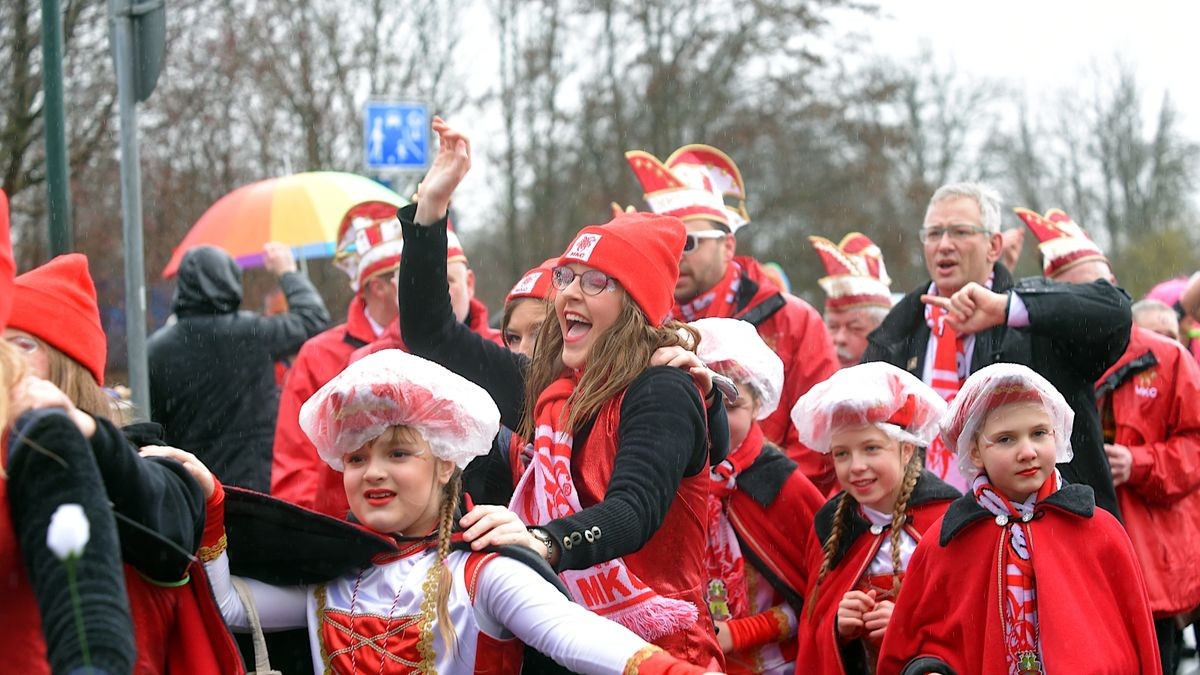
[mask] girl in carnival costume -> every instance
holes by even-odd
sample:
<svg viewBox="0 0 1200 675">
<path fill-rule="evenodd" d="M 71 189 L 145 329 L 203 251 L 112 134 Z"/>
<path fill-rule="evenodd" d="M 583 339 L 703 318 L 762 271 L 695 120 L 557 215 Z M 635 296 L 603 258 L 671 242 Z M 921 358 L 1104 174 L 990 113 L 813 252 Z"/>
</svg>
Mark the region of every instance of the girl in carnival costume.
<svg viewBox="0 0 1200 675">
<path fill-rule="evenodd" d="M 796 673 L 840 674 L 873 672 L 878 649 L 889 626 L 895 596 L 901 587 L 912 552 L 925 533 L 960 493 L 921 467 L 921 450 L 933 440 L 946 405 L 932 389 L 910 374 L 886 363 L 869 363 L 842 369 L 801 397 L 791 413 L 804 445 L 820 452 L 830 453 L 842 492 L 825 504 L 816 516 L 816 544 L 810 547 L 810 567 L 815 569 L 799 631 L 800 647 Z"/>
<path fill-rule="evenodd" d="M 882 649 L 878 673 L 922 674 L 938 666 L 965 675 L 1034 675 L 1044 673 L 1112 674 L 1161 673 L 1161 662 L 1142 574 L 1129 539 L 1119 522 L 1106 511 L 1096 509 L 1092 487 L 1064 483 L 1054 464 L 1071 460 L 1070 435 L 1075 414 L 1060 393 L 1045 379 L 1027 367 L 1014 364 L 997 364 L 981 369 L 968 378 L 942 422 L 940 431 L 947 448 L 955 449 L 963 475 L 971 477 L 971 492 L 956 501 L 916 549 Z"/>
<path fill-rule="evenodd" d="M 459 502 L 462 469 L 475 457 L 488 452 L 499 425 L 499 412 L 483 390 L 429 361 L 395 350 L 385 350 L 360 359 L 319 390 L 301 409 L 301 426 L 325 462 L 341 472 L 353 517 L 369 530 L 396 538 L 396 552 L 377 556 L 370 566 L 322 585 L 285 588 L 245 579 L 264 629 L 308 627 L 316 671 L 338 673 L 517 673 L 520 669 L 523 640 L 578 673 L 622 673 L 631 668 L 643 673 L 697 673 L 703 670 L 680 662 L 617 625 L 574 605 L 532 568 L 496 552 L 471 552 L 453 531 Z M 244 629 L 251 623 L 230 579 L 227 553 L 207 564 L 221 611 L 232 627 Z M 209 479 L 205 490 L 218 497 L 210 502 L 210 516 L 222 492 L 219 483 Z"/>
<path fill-rule="evenodd" d="M 825 500 L 815 486 L 778 447 L 766 440 L 758 423 L 772 413 L 779 404 L 783 381 L 783 363 L 748 322 L 726 318 L 705 318 L 690 323 L 702 336 L 696 354 L 708 368 L 733 380 L 740 395 L 727 405 L 732 453 L 709 471 L 712 480 L 709 501 L 709 578 L 706 595 L 729 673 L 792 673 L 795 667 L 797 617 L 802 605 L 809 574 L 806 557 L 813 533 L 813 518 Z"/>
</svg>

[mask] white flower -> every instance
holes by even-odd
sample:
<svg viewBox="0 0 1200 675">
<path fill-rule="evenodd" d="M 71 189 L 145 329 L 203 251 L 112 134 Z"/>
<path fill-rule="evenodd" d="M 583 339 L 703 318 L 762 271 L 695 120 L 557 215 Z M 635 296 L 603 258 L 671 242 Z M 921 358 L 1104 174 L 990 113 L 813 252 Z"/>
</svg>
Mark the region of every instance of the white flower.
<svg viewBox="0 0 1200 675">
<path fill-rule="evenodd" d="M 82 506 L 72 503 L 60 505 L 52 515 L 47 534 L 47 547 L 61 560 L 80 557 L 90 538 L 90 525 Z"/>
</svg>

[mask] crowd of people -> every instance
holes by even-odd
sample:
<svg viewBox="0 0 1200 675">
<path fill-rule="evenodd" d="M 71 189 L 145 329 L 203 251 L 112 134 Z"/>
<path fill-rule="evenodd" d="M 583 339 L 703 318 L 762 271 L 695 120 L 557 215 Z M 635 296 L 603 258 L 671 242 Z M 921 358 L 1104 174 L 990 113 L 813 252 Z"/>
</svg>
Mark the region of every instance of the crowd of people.
<svg viewBox="0 0 1200 675">
<path fill-rule="evenodd" d="M 474 293 L 476 279 L 448 211 L 472 160 L 469 138 L 435 117 L 439 151 L 410 206 L 359 203 L 342 218 L 334 261 L 354 291 L 345 323 L 331 327 L 324 302 L 285 247 L 269 243 L 263 259 L 286 297 L 287 311 L 270 317 L 242 311 L 241 271 L 228 253 L 209 246 L 188 250 L 179 267 L 172 321 L 150 338 L 151 422 L 134 423 L 103 387 L 107 344 L 86 257 L 72 253 L 15 277 L 4 198 L 0 195 L 0 421 L 4 427 L 0 500 L 1 638 L 15 673 L 736 673 L 903 674 L 1176 673 L 1184 653 L 1183 632 L 1200 606 L 1200 362 L 1185 344 L 1200 316 L 1200 278 L 1167 280 L 1137 304 L 1121 289 L 1101 248 L 1063 211 L 1014 210 L 1039 245 L 1043 276 L 1014 279 L 1021 237 L 1003 229 L 1001 197 L 983 183 L 951 183 L 936 190 L 918 230 L 930 279 L 895 300 L 880 248 L 861 233 L 809 238 L 823 266 L 824 314 L 789 292 L 774 270 L 737 251 L 737 232 L 750 224 L 746 185 L 733 159 L 713 146 L 687 144 L 664 161 L 638 150 L 625 155 L 644 192 L 644 209 L 614 207 L 608 223 L 582 227 L 562 251 L 523 275 L 506 297 L 498 331 Z"/>
</svg>

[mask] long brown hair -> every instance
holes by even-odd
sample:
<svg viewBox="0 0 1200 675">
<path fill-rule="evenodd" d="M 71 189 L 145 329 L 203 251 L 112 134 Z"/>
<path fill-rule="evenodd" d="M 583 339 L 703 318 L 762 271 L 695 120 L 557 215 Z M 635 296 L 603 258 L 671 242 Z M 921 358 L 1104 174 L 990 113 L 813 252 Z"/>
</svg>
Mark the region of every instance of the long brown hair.
<svg viewBox="0 0 1200 675">
<path fill-rule="evenodd" d="M 898 496 L 892 510 L 892 520 L 889 534 L 892 548 L 891 553 L 893 572 L 893 593 L 899 594 L 901 581 L 899 576 L 901 572 L 900 537 L 907 518 L 907 509 L 912 494 L 923 467 L 921 453 L 914 448 L 911 456 L 906 465 Z M 850 521 L 850 516 L 858 506 L 858 502 L 844 490 L 837 498 L 839 500 L 835 511 L 830 535 L 823 547 L 823 558 L 813 591 L 807 601 L 807 614 L 811 615 L 822 582 L 833 566 L 833 559 L 839 548 L 840 541 Z M 908 443 L 900 443 L 901 457 Z"/>
<path fill-rule="evenodd" d="M 564 428 L 573 431 L 583 422 L 595 416 L 606 402 L 623 390 L 646 369 L 655 350 L 662 347 L 679 346 L 694 351 L 701 337 L 694 328 L 678 321 L 668 320 L 660 327 L 653 327 L 630 297 L 622 290 L 622 307 L 614 324 L 596 339 L 591 348 L 583 375 L 568 400 L 570 412 Z M 525 405 L 518 434 L 532 440 L 535 428 L 534 411 L 536 403 L 542 392 L 561 375 L 565 367 L 562 360 L 563 337 L 559 323 L 555 317 L 547 316 L 538 333 L 535 348 L 526 379 Z"/>
<path fill-rule="evenodd" d="M 39 337 L 35 336 L 39 349 L 44 349 L 48 355 L 49 371 L 48 380 L 62 391 L 74 404 L 78 409 L 95 417 L 113 418 L 115 410 L 114 401 L 100 386 L 91 372 L 79 363 Z"/>
</svg>

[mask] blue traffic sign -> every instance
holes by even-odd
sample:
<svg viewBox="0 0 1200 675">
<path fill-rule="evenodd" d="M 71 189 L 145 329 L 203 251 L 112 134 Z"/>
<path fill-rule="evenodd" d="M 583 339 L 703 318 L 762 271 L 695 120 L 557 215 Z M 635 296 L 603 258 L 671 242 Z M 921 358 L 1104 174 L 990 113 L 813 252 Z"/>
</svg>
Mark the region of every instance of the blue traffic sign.
<svg viewBox="0 0 1200 675">
<path fill-rule="evenodd" d="M 370 101 L 364 107 L 364 143 L 366 168 L 379 170 L 394 169 L 425 169 L 429 164 L 429 119 L 427 106 L 423 103 Z"/>
</svg>

